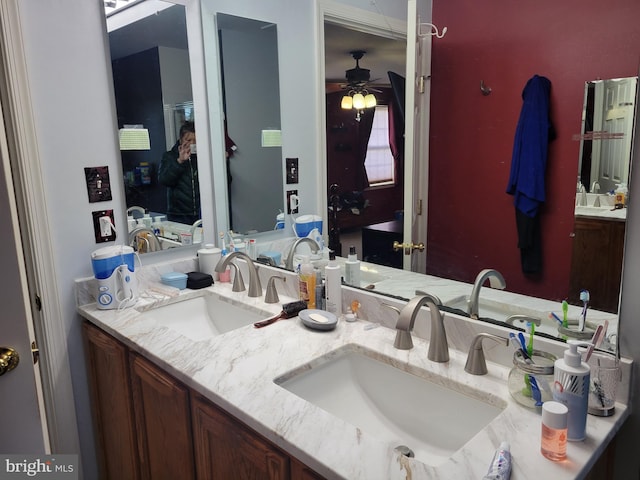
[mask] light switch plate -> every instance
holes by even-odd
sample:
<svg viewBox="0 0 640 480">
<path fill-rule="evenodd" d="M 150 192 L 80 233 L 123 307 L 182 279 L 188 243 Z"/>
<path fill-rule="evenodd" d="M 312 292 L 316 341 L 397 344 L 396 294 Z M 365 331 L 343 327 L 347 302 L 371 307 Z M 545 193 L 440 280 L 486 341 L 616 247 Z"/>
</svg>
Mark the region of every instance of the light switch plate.
<svg viewBox="0 0 640 480">
<path fill-rule="evenodd" d="M 104 166 L 105 167 L 85 167 L 85 176 L 89 200 L 90 203 L 112 200 L 108 167 Z"/>
<path fill-rule="evenodd" d="M 298 165 L 299 163 L 298 158 L 286 158 L 286 184 L 296 184 L 299 182 Z"/>
</svg>

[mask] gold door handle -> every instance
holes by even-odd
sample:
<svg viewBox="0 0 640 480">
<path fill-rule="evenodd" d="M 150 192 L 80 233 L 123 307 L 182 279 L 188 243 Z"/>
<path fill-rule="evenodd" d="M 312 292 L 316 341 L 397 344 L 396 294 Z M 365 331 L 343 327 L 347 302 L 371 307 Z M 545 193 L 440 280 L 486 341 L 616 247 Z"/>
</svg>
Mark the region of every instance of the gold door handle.
<svg viewBox="0 0 640 480">
<path fill-rule="evenodd" d="M 423 242 L 417 244 L 413 243 L 399 243 L 398 241 L 394 241 L 393 246 L 393 251 L 397 251 L 404 248 L 404 254 L 409 255 L 416 250 L 421 252 L 425 250 L 425 246 Z"/>
<path fill-rule="evenodd" d="M 13 348 L 9 347 L 0 347 L 0 376 L 14 369 L 18 365 L 19 361 L 19 356 L 17 352 Z"/>
</svg>

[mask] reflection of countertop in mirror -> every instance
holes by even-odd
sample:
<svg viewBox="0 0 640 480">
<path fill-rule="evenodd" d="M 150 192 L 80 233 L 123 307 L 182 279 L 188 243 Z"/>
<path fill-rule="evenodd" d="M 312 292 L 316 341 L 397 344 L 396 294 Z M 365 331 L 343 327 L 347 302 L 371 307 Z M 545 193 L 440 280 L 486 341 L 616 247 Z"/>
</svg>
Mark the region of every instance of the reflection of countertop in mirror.
<svg viewBox="0 0 640 480">
<path fill-rule="evenodd" d="M 583 206 L 575 206 L 575 217 L 582 217 L 606 220 L 615 221 L 626 221 L 627 213 L 627 208 L 615 209 L 603 207 Z"/>
<path fill-rule="evenodd" d="M 362 272 L 370 272 L 372 278 L 378 277 L 383 279 L 372 284 L 373 288 L 368 288 L 372 291 L 409 299 L 415 296 L 417 290 L 437 296 L 445 305 L 453 303 L 470 294 L 474 285 L 466 283 L 438 277 L 362 262 Z M 557 324 L 549 318 L 549 313 L 554 312 L 561 317 L 561 302 L 524 295 L 490 288 L 487 281 L 480 291 L 480 298 L 509 306 L 510 313 L 517 313 L 530 315 L 540 319 L 546 328 L 538 331 L 557 334 Z M 618 316 L 611 313 L 589 309 L 587 313 L 587 321 L 597 324 L 608 320 L 607 337 L 616 334 L 618 323 Z M 582 312 L 582 307 L 570 305 L 568 315 L 569 320 L 577 320 Z M 508 289 L 510 280 L 506 279 Z M 346 260 L 341 258 L 340 263 Z"/>
<path fill-rule="evenodd" d="M 79 307 L 80 314 L 212 401 L 222 406 L 247 425 L 327 478 L 367 479 L 384 477 L 390 480 L 440 478 L 480 478 L 486 473 L 497 445 L 505 439 L 510 442 L 513 459 L 513 479 L 553 478 L 558 480 L 580 478 L 587 474 L 629 414 L 625 403 L 617 403 L 614 415 L 608 418 L 588 416 L 587 441 L 567 444 L 568 461 L 557 463 L 545 460 L 540 454 L 540 417 L 538 412 L 521 407 L 509 396 L 506 382 L 510 366 L 491 362 L 487 376 L 472 376 L 464 372 L 466 352 L 450 349 L 451 359 L 447 364 L 432 363 L 426 359 L 427 341 L 414 337 L 414 350 L 403 351 L 392 348 L 394 332 L 387 328 L 363 329 L 371 323 L 361 320 L 351 323 L 341 321 L 335 330 L 321 333 L 304 328 L 297 317 L 282 321 L 263 329 L 243 327 L 218 337 L 197 341 L 191 340 L 169 328 L 156 326 L 151 317 L 140 318 L 140 313 L 133 309 L 122 311 L 99 311 L 91 304 Z M 429 375 L 446 378 L 451 384 L 465 384 L 487 401 L 503 405 L 504 409 L 496 418 L 450 457 L 438 465 L 431 466 L 414 459 L 399 457 L 390 444 L 337 418 L 276 385 L 274 379 L 347 346 L 366 349 L 391 358 L 399 364 L 409 363 L 416 371 L 426 371 Z M 234 301 L 254 304 L 261 299 L 247 299 L 244 293 L 233 293 L 229 284 L 217 284 L 209 288 Z M 194 295 L 193 291 L 185 290 L 181 295 Z M 465 318 L 452 321 L 471 322 Z M 457 330 L 453 323 L 448 327 Z"/>
</svg>

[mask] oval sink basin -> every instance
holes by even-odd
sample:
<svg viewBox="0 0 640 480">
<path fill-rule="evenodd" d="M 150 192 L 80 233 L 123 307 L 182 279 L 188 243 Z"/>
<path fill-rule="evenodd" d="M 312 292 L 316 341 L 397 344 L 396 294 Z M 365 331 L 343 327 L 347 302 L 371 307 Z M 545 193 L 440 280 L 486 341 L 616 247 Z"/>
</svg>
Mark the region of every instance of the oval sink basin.
<svg viewBox="0 0 640 480">
<path fill-rule="evenodd" d="M 318 363 L 309 364 L 274 380 L 276 384 L 367 433 L 394 446 L 405 446 L 412 450 L 416 459 L 434 466 L 441 464 L 488 424 L 506 407 L 506 402 L 496 406 L 478 398 L 474 398 L 467 387 L 464 393 L 441 385 L 431 380 L 408 373 L 383 361 L 388 358 L 375 355 L 382 360 L 371 358 L 366 352 L 347 349 L 337 355 L 335 351 L 326 356 Z"/>
<path fill-rule="evenodd" d="M 210 338 L 256 322 L 271 316 L 269 312 L 249 309 L 245 306 L 234 304 L 229 300 L 219 296 L 212 292 L 203 292 L 202 295 L 185 299 L 178 298 L 171 303 L 145 310 L 140 314 L 140 318 L 151 318 L 155 323 L 173 330 L 190 339 L 196 341 Z"/>
</svg>

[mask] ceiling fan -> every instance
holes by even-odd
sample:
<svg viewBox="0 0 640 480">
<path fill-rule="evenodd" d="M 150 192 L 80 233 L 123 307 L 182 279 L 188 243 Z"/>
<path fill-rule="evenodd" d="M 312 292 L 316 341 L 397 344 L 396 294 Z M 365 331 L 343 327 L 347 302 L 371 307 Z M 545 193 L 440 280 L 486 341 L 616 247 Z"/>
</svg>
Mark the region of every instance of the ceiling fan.
<svg viewBox="0 0 640 480">
<path fill-rule="evenodd" d="M 359 67 L 359 61 L 366 52 L 361 50 L 355 50 L 350 53 L 356 61 L 356 67 L 346 71 L 347 84 L 341 86 L 346 91 L 341 100 L 341 108 L 345 110 L 356 109 L 356 120 L 360 121 L 365 108 L 374 108 L 377 104 L 377 100 L 373 92 L 381 93 L 381 91 L 368 86 L 370 79 L 370 70 Z"/>
<path fill-rule="evenodd" d="M 368 90 L 380 93 L 381 91 L 368 86 L 371 81 L 370 78 L 370 69 L 360 68 L 359 61 L 365 55 L 366 51 L 362 50 L 355 50 L 348 53 L 355 59 L 356 63 L 355 67 L 345 71 L 347 83 L 340 86 L 344 89 L 358 90 L 366 88 Z M 378 80 L 376 78 L 372 81 Z"/>
</svg>

